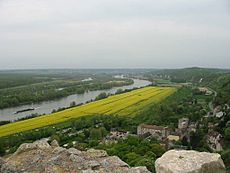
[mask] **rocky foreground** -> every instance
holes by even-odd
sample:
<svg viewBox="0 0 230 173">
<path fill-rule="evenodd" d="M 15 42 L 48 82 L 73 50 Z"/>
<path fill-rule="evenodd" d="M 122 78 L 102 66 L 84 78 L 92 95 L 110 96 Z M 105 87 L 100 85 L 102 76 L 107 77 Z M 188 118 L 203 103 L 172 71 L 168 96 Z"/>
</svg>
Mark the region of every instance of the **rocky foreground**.
<svg viewBox="0 0 230 173">
<path fill-rule="evenodd" d="M 91 149 L 87 151 L 80 151 L 74 148 L 66 149 L 59 146 L 56 140 L 49 144 L 46 140 L 41 140 L 28 144 L 22 144 L 14 154 L 5 158 L 0 158 L 0 173 L 150 173 L 146 167 L 130 167 L 116 156 L 108 156 L 106 152 L 102 150 Z M 167 152 L 155 162 L 156 170 L 157 173 L 225 173 L 225 166 L 219 154 L 215 154 L 203 152 L 178 150 L 172 150 Z"/>
<path fill-rule="evenodd" d="M 0 173 L 150 173 L 145 167 L 130 167 L 116 156 L 108 156 L 106 152 L 102 150 L 97 150 L 91 149 L 87 151 L 80 151 L 74 148 L 66 149 L 58 146 L 58 142 L 53 141 L 50 146 L 46 140 L 41 140 L 33 143 L 27 144 L 22 144 L 14 154 L 6 158 L 0 158 Z"/>
<path fill-rule="evenodd" d="M 221 157 L 219 154 L 215 153 L 200 152 L 189 150 L 191 151 L 181 150 L 171 150 L 167 152 L 160 158 L 155 162 L 156 172 L 159 173 L 225 173 L 225 166 Z"/>
</svg>

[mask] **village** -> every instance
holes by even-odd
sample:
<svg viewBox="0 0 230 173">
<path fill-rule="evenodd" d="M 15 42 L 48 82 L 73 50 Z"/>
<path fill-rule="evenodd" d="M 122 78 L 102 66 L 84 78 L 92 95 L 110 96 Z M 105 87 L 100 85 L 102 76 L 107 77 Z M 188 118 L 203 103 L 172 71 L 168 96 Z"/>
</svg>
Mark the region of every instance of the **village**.
<svg viewBox="0 0 230 173">
<path fill-rule="evenodd" d="M 224 119 L 228 115 L 224 112 L 230 109 L 229 105 L 226 104 L 222 105 L 213 106 L 210 101 L 209 106 L 210 111 L 200 119 L 193 121 L 186 117 L 183 117 L 178 120 L 177 128 L 170 128 L 167 126 L 160 126 L 153 124 L 147 124 L 143 123 L 138 125 L 135 133 L 131 133 L 127 131 L 116 128 L 112 128 L 106 136 L 99 140 L 99 144 L 103 144 L 107 145 L 117 143 L 119 141 L 127 139 L 130 136 L 136 136 L 140 138 L 149 140 L 154 139 L 158 141 L 166 150 L 175 149 L 189 149 L 189 145 L 191 141 L 191 134 L 196 134 L 197 130 L 206 126 L 208 127 L 208 131 L 206 135 L 204 140 L 210 151 L 217 152 L 222 151 L 224 146 L 224 139 L 222 134 L 215 130 Z M 84 130 L 77 131 L 73 132 L 71 128 L 64 129 L 59 133 L 65 134 L 70 138 L 84 133 Z M 211 96 L 216 97 L 216 92 L 212 91 L 205 87 L 198 87 L 198 89 L 203 95 L 207 96 Z M 64 147 L 68 147 L 77 145 L 77 140 L 73 140 L 71 144 L 67 143 L 63 144 Z M 100 127 L 100 124 L 96 126 Z"/>
<path fill-rule="evenodd" d="M 215 130 L 221 122 L 225 119 L 227 115 L 225 111 L 229 110 L 230 108 L 228 104 L 224 104 L 223 106 L 219 105 L 213 107 L 212 103 L 209 104 L 210 111 L 205 115 L 201 119 L 194 122 L 188 118 L 184 117 L 178 120 L 178 127 L 174 129 L 170 128 L 166 126 L 160 126 L 152 124 L 140 124 L 137 128 L 137 134 L 131 134 L 126 131 L 120 131 L 115 129 L 111 130 L 110 134 L 104 138 L 101 142 L 101 144 L 108 144 L 115 143 L 121 140 L 127 139 L 129 135 L 135 136 L 136 135 L 141 138 L 148 139 L 154 139 L 158 140 L 163 147 L 167 150 L 174 149 L 189 149 L 188 144 L 190 143 L 191 137 L 191 133 L 196 133 L 197 129 L 205 126 L 208 121 L 208 132 L 205 136 L 205 141 L 210 150 L 214 152 L 219 152 L 223 150 L 224 144 L 224 139 L 222 134 Z M 214 98 L 218 94 L 205 87 L 198 87 L 198 89 L 203 95 L 208 96 L 213 95 Z M 185 142 L 187 145 L 183 145 Z"/>
</svg>

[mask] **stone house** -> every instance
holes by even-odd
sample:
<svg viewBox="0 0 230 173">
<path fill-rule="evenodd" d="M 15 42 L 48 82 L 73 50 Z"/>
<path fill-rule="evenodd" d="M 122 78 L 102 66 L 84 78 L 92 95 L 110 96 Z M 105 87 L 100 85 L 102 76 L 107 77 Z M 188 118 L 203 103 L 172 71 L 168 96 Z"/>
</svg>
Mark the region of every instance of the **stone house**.
<svg viewBox="0 0 230 173">
<path fill-rule="evenodd" d="M 177 135 L 169 135 L 167 138 L 169 141 L 176 142 L 180 140 L 180 137 Z"/>
<path fill-rule="evenodd" d="M 223 136 L 219 133 L 215 131 L 210 131 L 207 136 L 207 143 L 210 149 L 214 150 L 212 151 L 218 151 L 216 152 L 221 151 L 223 150 L 223 142 L 224 144 Z"/>
<path fill-rule="evenodd" d="M 110 132 L 110 136 L 108 138 L 112 140 L 126 139 L 129 135 L 129 132 L 123 131 L 119 131 L 113 130 Z"/>
<path fill-rule="evenodd" d="M 168 137 L 170 133 L 170 129 L 167 127 L 158 126 L 154 125 L 140 124 L 137 129 L 137 132 L 138 136 L 144 136 L 146 134 L 151 134 L 151 136 L 159 140 L 163 140 L 161 139 L 166 138 Z"/>
<path fill-rule="evenodd" d="M 198 124 L 194 122 L 190 122 L 188 127 L 188 131 L 191 132 L 196 132 Z"/>
<path fill-rule="evenodd" d="M 189 119 L 187 118 L 183 118 L 179 119 L 178 125 L 178 129 L 187 129 L 189 125 Z"/>
<path fill-rule="evenodd" d="M 208 89 L 209 88 L 203 87 L 198 87 L 198 90 L 206 95 L 212 95 L 214 93 Z"/>
<path fill-rule="evenodd" d="M 180 138 L 180 140 L 187 140 L 187 142 L 190 142 L 190 138 L 189 134 L 192 130 L 193 131 L 195 132 L 197 127 L 197 123 L 193 123 L 189 121 L 189 118 L 181 118 L 180 120 L 179 118 L 178 124 L 178 128 L 176 129 L 176 133 Z"/>
<path fill-rule="evenodd" d="M 213 111 L 213 112 L 214 117 L 217 113 L 221 111 L 222 107 L 219 105 L 215 107 Z"/>
</svg>

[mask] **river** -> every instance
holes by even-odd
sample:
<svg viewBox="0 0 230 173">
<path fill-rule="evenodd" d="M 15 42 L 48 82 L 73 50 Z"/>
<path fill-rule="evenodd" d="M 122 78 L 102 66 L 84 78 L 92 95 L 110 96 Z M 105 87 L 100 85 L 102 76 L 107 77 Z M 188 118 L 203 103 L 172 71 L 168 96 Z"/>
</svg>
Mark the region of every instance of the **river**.
<svg viewBox="0 0 230 173">
<path fill-rule="evenodd" d="M 119 89 L 130 89 L 142 87 L 143 87 L 148 85 L 152 83 L 146 80 L 134 79 L 133 78 L 134 83 L 130 85 L 118 87 L 114 87 L 110 89 L 102 90 L 90 91 L 86 92 L 83 94 L 75 94 L 59 99 L 57 99 L 49 101 L 45 101 L 31 105 L 32 104 L 2 109 L 0 109 L 0 121 L 4 121 L 9 120 L 11 121 L 28 116 L 34 113 L 43 114 L 48 114 L 52 112 L 52 110 L 57 109 L 61 107 L 69 107 L 71 102 L 75 101 L 76 104 L 85 103 L 91 100 L 96 98 L 99 94 L 103 92 L 113 94 Z M 30 108 L 32 107 L 36 109 L 35 110 L 24 112 L 20 112 L 22 113 L 15 114 L 15 112 L 26 109 Z"/>
</svg>

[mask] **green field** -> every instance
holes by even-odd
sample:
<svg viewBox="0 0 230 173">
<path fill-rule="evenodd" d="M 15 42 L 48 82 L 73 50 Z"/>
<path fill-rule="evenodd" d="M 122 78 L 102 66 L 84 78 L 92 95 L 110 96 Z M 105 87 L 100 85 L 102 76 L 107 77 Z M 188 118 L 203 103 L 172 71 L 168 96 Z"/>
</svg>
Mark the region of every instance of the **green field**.
<svg viewBox="0 0 230 173">
<path fill-rule="evenodd" d="M 84 116 L 88 115 L 101 114 L 109 115 L 130 116 L 134 116 L 138 114 L 150 104 L 154 103 L 158 103 L 176 91 L 178 89 L 171 87 L 147 87 L 139 89 L 129 92 L 108 97 L 108 98 L 96 101 L 86 104 L 55 113 L 50 114 L 30 119 L 12 123 L 0 126 L 0 137 L 25 131 L 30 130 L 37 128 L 66 121 L 67 120 Z"/>
</svg>

